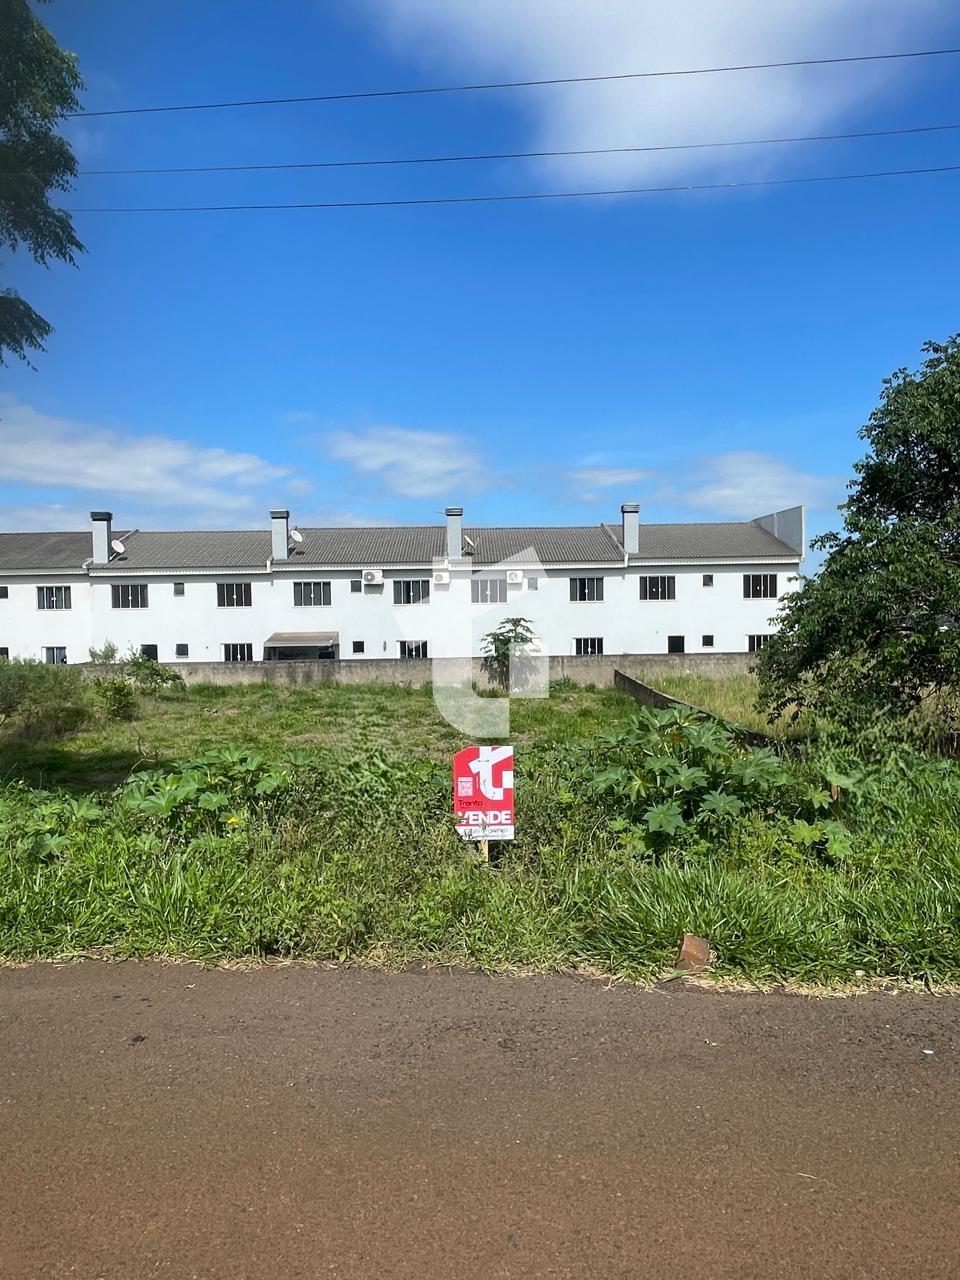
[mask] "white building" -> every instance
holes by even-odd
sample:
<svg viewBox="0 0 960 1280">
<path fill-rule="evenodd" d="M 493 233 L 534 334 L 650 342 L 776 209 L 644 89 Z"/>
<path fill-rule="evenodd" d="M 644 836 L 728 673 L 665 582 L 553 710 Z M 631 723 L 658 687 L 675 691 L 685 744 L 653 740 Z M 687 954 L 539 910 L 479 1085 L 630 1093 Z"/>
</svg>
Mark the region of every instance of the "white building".
<svg viewBox="0 0 960 1280">
<path fill-rule="evenodd" d="M 110 640 L 123 652 L 140 648 L 163 661 L 238 661 L 297 657 L 384 658 L 462 656 L 479 653 L 482 637 L 507 616 L 528 618 L 546 655 L 754 652 L 772 631 L 779 600 L 794 588 L 804 545 L 803 507 L 739 523 L 640 524 L 637 504 L 624 504 L 619 525 L 463 528 L 461 508 L 447 508 L 445 527 L 290 529 L 288 511 L 272 511 L 270 531 L 113 531 L 111 513 L 91 512 L 91 528 L 85 532 L 0 533 L 0 655 L 81 663 Z"/>
</svg>

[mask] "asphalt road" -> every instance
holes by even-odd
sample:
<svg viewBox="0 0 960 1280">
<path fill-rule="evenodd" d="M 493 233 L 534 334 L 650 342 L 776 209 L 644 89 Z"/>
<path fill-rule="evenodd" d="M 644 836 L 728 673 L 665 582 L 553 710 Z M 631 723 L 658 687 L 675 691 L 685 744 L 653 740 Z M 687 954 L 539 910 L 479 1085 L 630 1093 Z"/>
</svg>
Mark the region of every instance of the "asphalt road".
<svg viewBox="0 0 960 1280">
<path fill-rule="evenodd" d="M 960 1272 L 960 999 L 900 994 L 817 1001 L 797 996 L 721 995 L 677 987 L 651 992 L 562 978 L 497 978 L 436 972 L 399 975 L 297 968 L 241 973 L 128 962 L 0 971 L 0 1274 L 4 1279 L 309 1278 L 496 1280 L 507 1277 L 737 1277 L 956 1277 Z"/>
</svg>

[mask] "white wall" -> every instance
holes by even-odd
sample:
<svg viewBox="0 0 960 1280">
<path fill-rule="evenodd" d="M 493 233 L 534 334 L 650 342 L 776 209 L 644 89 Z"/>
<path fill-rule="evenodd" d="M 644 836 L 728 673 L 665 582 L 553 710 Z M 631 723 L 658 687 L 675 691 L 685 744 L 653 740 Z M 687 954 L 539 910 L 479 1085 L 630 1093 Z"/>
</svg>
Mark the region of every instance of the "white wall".
<svg viewBox="0 0 960 1280">
<path fill-rule="evenodd" d="M 44 646 L 65 645 L 69 662 L 87 661 L 89 648 L 112 640 L 123 653 L 133 645 L 156 644 L 161 661 L 174 662 L 177 642 L 188 643 L 190 661 L 221 661 L 224 643 L 251 643 L 255 660 L 262 658 L 264 643 L 273 632 L 338 631 L 341 658 L 352 658 L 352 641 L 363 640 L 366 658 L 396 658 L 400 639 L 428 641 L 430 657 L 478 654 L 483 635 L 508 616 L 529 618 L 545 654 L 571 655 L 576 637 L 603 637 L 604 653 L 666 653 L 668 635 L 683 635 L 686 653 L 746 652 L 748 634 L 771 633 L 777 601 L 743 599 L 743 573 L 777 573 L 780 596 L 796 588 L 796 564 L 784 563 L 539 570 L 539 590 L 530 591 L 527 583 L 509 587 L 506 604 L 472 605 L 469 576 L 456 576 L 449 586 L 432 586 L 428 604 L 394 606 L 393 577 L 432 577 L 432 570 L 388 572 L 384 586 L 351 593 L 352 572 L 275 571 L 243 574 L 81 575 L 0 578 L 9 588 L 9 600 L 0 600 L 0 646 L 9 647 L 10 656 L 41 658 Z M 331 607 L 294 607 L 293 580 L 330 580 L 333 586 Z M 116 582 L 149 582 L 149 608 L 142 610 L 111 608 L 111 585 Z M 71 611 L 37 610 L 36 586 L 39 581 L 72 585 Z M 676 578 L 675 601 L 641 601 L 638 578 L 668 573 Z M 217 608 L 217 581 L 250 581 L 252 588 L 252 607 Z M 576 603 L 569 598 L 570 575 L 603 577 L 604 601 Z M 175 580 L 186 584 L 182 598 L 172 594 Z M 702 587 L 703 573 L 714 574 L 714 587 Z M 701 644 L 704 633 L 715 637 L 712 649 Z"/>
</svg>

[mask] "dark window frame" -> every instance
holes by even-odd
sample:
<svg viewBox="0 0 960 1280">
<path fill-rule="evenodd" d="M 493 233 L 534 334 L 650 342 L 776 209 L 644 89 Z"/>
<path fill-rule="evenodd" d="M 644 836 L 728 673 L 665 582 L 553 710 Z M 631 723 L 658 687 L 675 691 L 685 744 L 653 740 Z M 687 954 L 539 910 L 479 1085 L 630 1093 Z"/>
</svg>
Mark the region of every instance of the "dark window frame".
<svg viewBox="0 0 960 1280">
<path fill-rule="evenodd" d="M 185 642 L 177 642 L 175 645 L 175 656 L 178 658 L 189 658 L 189 644 Z"/>
<path fill-rule="evenodd" d="M 246 642 L 224 643 L 223 645 L 223 661 L 229 663 L 253 662 L 253 643 Z"/>
<path fill-rule="evenodd" d="M 428 650 L 428 640 L 413 641 L 405 640 L 398 641 L 398 654 L 400 660 L 410 660 L 427 659 L 429 655 Z"/>
<path fill-rule="evenodd" d="M 352 654 L 356 655 L 365 653 L 365 641 L 361 640 L 352 640 Z"/>
<path fill-rule="evenodd" d="M 500 604 L 507 603 L 508 597 L 508 587 L 506 575 L 494 575 L 486 577 L 477 576 L 471 579 L 471 603 L 476 604 Z"/>
<path fill-rule="evenodd" d="M 252 607 L 252 584 L 248 581 L 225 581 L 217 583 L 217 602 L 218 608 Z"/>
<path fill-rule="evenodd" d="M 185 583 L 181 581 L 173 581 L 173 593 L 174 597 L 185 597 Z"/>
<path fill-rule="evenodd" d="M 409 579 L 399 578 L 393 580 L 393 602 L 395 606 L 405 606 L 428 603 L 430 598 L 430 578 L 413 578 Z"/>
<path fill-rule="evenodd" d="M 603 656 L 604 650 L 603 636 L 598 637 L 574 637 L 574 656 Z"/>
<path fill-rule="evenodd" d="M 149 607 L 148 584 L 134 583 L 111 584 L 112 609 L 144 609 Z"/>
<path fill-rule="evenodd" d="M 706 648 L 714 648 L 715 646 L 714 642 L 715 638 L 713 634 L 703 634 L 701 641 L 701 647 Z"/>
<path fill-rule="evenodd" d="M 604 596 L 604 578 L 600 576 L 573 576 L 569 578 L 570 588 L 570 601 L 578 603 L 590 603 L 603 602 Z"/>
<path fill-rule="evenodd" d="M 702 576 L 702 586 L 705 588 L 713 588 L 715 576 L 713 573 L 704 573 Z"/>
<path fill-rule="evenodd" d="M 330 607 L 332 603 L 332 585 L 331 580 L 305 580 L 293 582 L 295 607 Z M 320 600 L 316 599 L 319 590 Z"/>
<path fill-rule="evenodd" d="M 743 574 L 743 598 L 748 599 L 778 599 L 778 573 Z"/>
<path fill-rule="evenodd" d="M 67 611 L 72 609 L 72 598 L 71 587 L 68 583 L 61 585 L 37 585 L 37 610 Z"/>
<path fill-rule="evenodd" d="M 771 637 L 771 633 L 755 633 L 747 635 L 747 645 L 749 653 L 758 653 L 767 644 Z"/>
<path fill-rule="evenodd" d="M 644 575 L 639 578 L 639 600 L 646 602 L 652 601 L 657 602 L 672 601 L 676 599 L 676 575 Z"/>
<path fill-rule="evenodd" d="M 686 652 L 685 647 L 685 635 L 667 635 L 667 650 L 668 654 L 683 654 Z"/>
</svg>

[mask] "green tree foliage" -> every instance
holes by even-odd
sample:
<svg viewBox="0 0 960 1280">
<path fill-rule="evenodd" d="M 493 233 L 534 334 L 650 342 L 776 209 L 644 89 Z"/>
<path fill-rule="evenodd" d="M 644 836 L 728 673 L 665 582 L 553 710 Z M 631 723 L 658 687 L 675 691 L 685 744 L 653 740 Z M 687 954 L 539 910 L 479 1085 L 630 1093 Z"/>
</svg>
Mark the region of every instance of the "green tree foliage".
<svg viewBox="0 0 960 1280">
<path fill-rule="evenodd" d="M 47 265 L 52 258 L 72 263 L 83 249 L 67 213 L 52 206 L 49 193 L 68 190 L 78 170 L 69 144 L 55 131 L 59 121 L 78 108 L 77 92 L 83 87 L 74 56 L 61 49 L 24 0 L 0 0 L 0 245 L 14 252 L 22 243 L 40 265 Z M 29 363 L 28 352 L 41 350 L 53 327 L 13 290 L 0 288 L 0 366 L 10 354 Z"/>
<path fill-rule="evenodd" d="M 871 449 L 857 465 L 844 512 L 844 530 L 815 538 L 811 545 L 827 552 L 822 570 L 787 601 L 779 617 L 780 630 L 761 652 L 758 665 L 761 705 L 775 716 L 789 707 L 810 707 L 844 719 L 885 710 L 901 713 L 933 696 L 950 701 L 957 691 L 960 672 L 960 338 L 958 334 L 943 344 L 928 342 L 923 349 L 928 358 L 916 373 L 901 368 L 885 381 L 880 403 L 861 432 Z"/>
<path fill-rule="evenodd" d="M 481 652 L 483 669 L 494 685 L 506 691 L 510 685 L 512 660 L 514 680 L 522 686 L 528 675 L 524 660 L 528 657 L 534 634 L 531 624 L 526 618 L 514 617 L 503 620 L 496 629 L 483 637 Z"/>
</svg>

